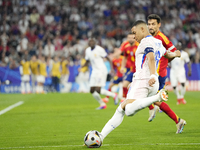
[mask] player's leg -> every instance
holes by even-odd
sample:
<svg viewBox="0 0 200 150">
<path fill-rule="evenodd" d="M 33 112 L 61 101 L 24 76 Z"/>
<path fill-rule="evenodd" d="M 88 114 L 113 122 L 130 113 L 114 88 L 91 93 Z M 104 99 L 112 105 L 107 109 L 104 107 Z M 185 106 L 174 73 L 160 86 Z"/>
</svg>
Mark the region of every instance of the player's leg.
<svg viewBox="0 0 200 150">
<path fill-rule="evenodd" d="M 29 75 L 25 75 L 25 85 L 27 93 L 31 93 L 31 92 L 30 81 L 29 83 L 30 79 L 30 76 Z"/>
<path fill-rule="evenodd" d="M 142 92 L 144 91 L 142 90 L 139 92 L 135 92 L 139 90 L 138 89 L 137 87 L 141 85 L 140 82 L 135 81 L 137 82 L 133 83 L 129 89 L 129 94 L 126 96 L 133 97 L 143 97 L 140 99 L 136 99 L 138 100 L 132 99 L 130 99 L 125 101 L 120 104 L 112 118 L 109 120 L 102 130 L 101 133 L 104 139 L 111 131 L 112 131 L 122 123 L 125 113 L 126 110 L 126 114 L 129 116 L 131 115 L 133 109 L 136 109 L 133 111 L 135 111 L 134 113 L 141 109 L 143 107 L 147 107 L 149 104 L 149 102 L 154 102 L 155 100 L 156 98 L 156 102 L 159 98 L 160 100 L 160 95 L 158 94 L 159 96 L 156 95 L 156 97 L 150 97 L 147 99 L 143 98 L 148 95 L 148 89 L 146 90 L 146 94 Z M 154 90 L 157 91 L 157 89 Z M 145 103 L 145 104 L 141 104 L 143 103 Z M 158 89 L 158 84 L 157 87 Z M 154 100 L 152 100 L 153 98 Z M 156 86 L 155 87 L 156 89 Z M 142 103 L 141 102 L 142 100 Z M 129 114 L 130 112 L 130 115 Z"/>
<path fill-rule="evenodd" d="M 21 82 L 21 93 L 24 94 L 25 94 L 25 83 L 23 79 L 23 75 L 22 77 Z"/>
<path fill-rule="evenodd" d="M 128 85 L 132 82 L 133 74 L 133 73 L 129 71 L 125 77 L 124 78 L 123 83 L 122 81 L 123 91 L 123 100 L 121 101 L 122 103 L 124 99 L 125 100 L 128 92 L 128 88 L 127 90 Z"/>
<path fill-rule="evenodd" d="M 180 99 L 181 103 L 186 104 L 186 102 L 184 98 L 184 96 L 186 91 L 185 82 L 186 84 L 186 79 L 185 70 L 180 70 L 180 72 L 178 78 L 179 83 L 181 83 L 180 94 Z"/>
<path fill-rule="evenodd" d="M 105 109 L 107 106 L 106 105 L 102 100 L 100 94 L 101 87 L 96 87 L 94 86 L 90 88 L 90 92 L 92 95 L 97 101 L 100 105 L 101 106 L 96 109 Z"/>
<path fill-rule="evenodd" d="M 125 113 L 127 116 L 131 116 L 135 114 L 138 111 L 146 107 L 147 107 L 153 103 L 159 101 L 163 101 L 163 100 L 167 101 L 168 97 L 166 91 L 162 89 L 159 93 L 157 93 L 159 85 L 157 80 L 153 87 L 146 87 L 147 83 L 148 85 L 148 80 L 146 81 L 142 80 L 137 80 L 133 82 L 132 82 L 127 95 L 127 99 L 126 102 L 128 102 L 134 99 L 137 99 L 131 103 L 127 104 L 126 105 L 125 109 Z"/>
<path fill-rule="evenodd" d="M 175 133 L 182 133 L 183 129 L 186 124 L 186 121 L 178 117 L 178 115 L 171 109 L 167 103 L 163 102 L 155 102 L 157 103 L 153 103 L 158 106 L 159 106 L 161 110 L 167 114 L 173 121 L 174 119 L 175 124 L 176 122 L 177 132 Z"/>
<path fill-rule="evenodd" d="M 111 91 L 111 90 L 114 85 L 114 83 L 112 81 L 109 85 L 108 91 L 112 92 Z M 109 97 L 111 96 L 107 96 L 102 99 L 105 103 L 107 103 L 109 102 Z"/>
<path fill-rule="evenodd" d="M 122 123 L 125 113 L 126 112 L 122 109 L 121 104 L 120 104 L 112 117 L 106 124 L 103 128 L 101 132 L 101 133 L 103 137 L 103 139 L 112 131 L 116 128 Z"/>
<path fill-rule="evenodd" d="M 185 91 L 186 93 L 185 83 L 181 83 L 181 91 L 180 89 L 181 102 L 184 104 L 186 104 L 186 100 L 184 99 Z"/>
<path fill-rule="evenodd" d="M 179 97 L 181 97 L 178 89 L 177 86 L 173 86 L 174 93 L 176 94 L 177 100 L 177 104 L 178 106 L 181 102 L 181 98 Z"/>
<path fill-rule="evenodd" d="M 104 88 L 103 87 L 104 87 L 106 83 L 107 76 L 103 71 L 102 73 L 97 75 L 96 80 L 97 78 L 97 84 L 102 87 L 101 90 L 100 89 L 100 94 L 107 96 L 110 96 L 114 98 L 114 103 L 117 104 L 118 102 L 118 98 L 117 93 L 112 92 L 107 90 Z"/>
</svg>

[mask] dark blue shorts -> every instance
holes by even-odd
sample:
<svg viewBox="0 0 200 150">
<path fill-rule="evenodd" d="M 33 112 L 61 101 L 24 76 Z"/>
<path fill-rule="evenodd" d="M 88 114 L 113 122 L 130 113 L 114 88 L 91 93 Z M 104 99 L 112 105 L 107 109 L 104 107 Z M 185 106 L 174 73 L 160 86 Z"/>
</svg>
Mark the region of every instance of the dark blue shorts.
<svg viewBox="0 0 200 150">
<path fill-rule="evenodd" d="M 125 71 L 124 77 L 128 75 L 127 74 L 130 72 L 130 68 L 126 68 L 126 73 Z"/>
<path fill-rule="evenodd" d="M 115 76 L 114 79 L 113 83 L 115 84 L 119 84 L 121 81 L 122 83 L 123 77 L 119 77 Z"/>
<path fill-rule="evenodd" d="M 131 82 L 132 82 L 133 75 L 134 73 L 130 71 L 128 73 L 124 78 L 124 80 Z"/>
<path fill-rule="evenodd" d="M 158 80 L 159 78 L 159 90 L 163 89 L 165 85 L 165 81 L 167 77 L 168 76 L 163 77 L 159 76 Z"/>
</svg>

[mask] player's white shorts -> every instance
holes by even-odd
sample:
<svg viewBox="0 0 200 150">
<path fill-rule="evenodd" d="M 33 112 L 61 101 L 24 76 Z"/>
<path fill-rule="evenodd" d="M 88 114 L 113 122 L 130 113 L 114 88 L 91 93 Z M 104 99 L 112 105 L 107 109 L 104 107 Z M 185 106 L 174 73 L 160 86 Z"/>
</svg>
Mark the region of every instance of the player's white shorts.
<svg viewBox="0 0 200 150">
<path fill-rule="evenodd" d="M 170 80 L 172 87 L 174 87 L 178 85 L 178 81 L 180 83 L 185 83 L 186 81 L 185 69 L 182 69 L 177 72 L 177 71 L 171 69 L 170 72 Z"/>
<path fill-rule="evenodd" d="M 156 94 L 159 88 L 159 83 L 158 78 L 156 81 L 154 85 L 152 86 L 154 87 L 149 86 L 148 81 L 150 80 L 148 79 L 134 79 L 133 77 L 133 80 L 130 85 L 130 87 L 128 91 L 126 99 L 137 99 L 144 98 L 152 96 Z"/>
<path fill-rule="evenodd" d="M 32 82 L 34 82 L 34 84 L 37 80 L 37 75 L 32 74 L 31 77 Z"/>
<path fill-rule="evenodd" d="M 45 83 L 45 76 L 42 75 L 38 75 L 37 80 L 37 82 L 41 83 Z"/>
<path fill-rule="evenodd" d="M 28 75 L 22 75 L 21 80 L 24 82 L 29 82 L 30 80 L 30 76 Z"/>
<path fill-rule="evenodd" d="M 100 72 L 92 72 L 89 83 L 90 83 L 90 87 L 102 87 L 106 85 L 107 73 L 108 72 L 102 72 L 104 71 Z"/>
</svg>

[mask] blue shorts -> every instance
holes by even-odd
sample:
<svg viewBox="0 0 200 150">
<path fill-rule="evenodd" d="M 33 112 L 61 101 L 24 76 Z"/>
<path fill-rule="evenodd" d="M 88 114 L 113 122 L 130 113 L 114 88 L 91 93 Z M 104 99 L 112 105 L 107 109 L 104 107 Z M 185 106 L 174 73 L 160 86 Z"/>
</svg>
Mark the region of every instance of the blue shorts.
<svg viewBox="0 0 200 150">
<path fill-rule="evenodd" d="M 165 85 L 165 81 L 167 77 L 168 76 L 163 77 L 159 76 L 158 80 L 159 78 L 159 90 L 163 89 Z"/>
<path fill-rule="evenodd" d="M 127 74 L 130 72 L 130 68 L 126 68 L 126 73 L 125 71 L 124 77 L 128 75 Z"/>
<path fill-rule="evenodd" d="M 119 77 L 115 76 L 114 79 L 113 83 L 115 84 L 119 84 L 121 81 L 122 83 L 123 77 Z"/>
<path fill-rule="evenodd" d="M 124 78 L 124 80 L 131 82 L 132 82 L 133 75 L 134 73 L 130 71 L 128 73 Z"/>
</svg>

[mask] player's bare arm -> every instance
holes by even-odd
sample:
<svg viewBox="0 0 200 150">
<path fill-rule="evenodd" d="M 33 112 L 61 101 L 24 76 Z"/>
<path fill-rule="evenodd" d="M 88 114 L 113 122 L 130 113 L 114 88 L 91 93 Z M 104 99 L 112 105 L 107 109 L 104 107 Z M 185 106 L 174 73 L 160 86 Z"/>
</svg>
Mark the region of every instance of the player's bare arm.
<svg viewBox="0 0 200 150">
<path fill-rule="evenodd" d="M 149 86 L 153 86 L 153 83 L 154 85 L 156 81 L 155 77 L 156 79 L 156 74 L 155 76 L 156 71 L 156 67 L 155 63 L 156 65 L 155 60 L 154 53 L 153 52 L 149 52 L 146 56 L 146 58 L 147 58 L 150 71 L 151 76 L 149 82 L 148 81 L 149 85 Z"/>
<path fill-rule="evenodd" d="M 122 60 L 122 62 L 120 72 L 123 73 L 124 73 L 125 67 L 127 61 L 127 57 L 125 55 Z"/>
<path fill-rule="evenodd" d="M 177 50 L 173 52 L 169 51 L 167 51 L 165 57 L 169 59 L 170 60 L 171 60 L 176 57 L 181 57 L 181 52 L 178 50 Z"/>
</svg>

